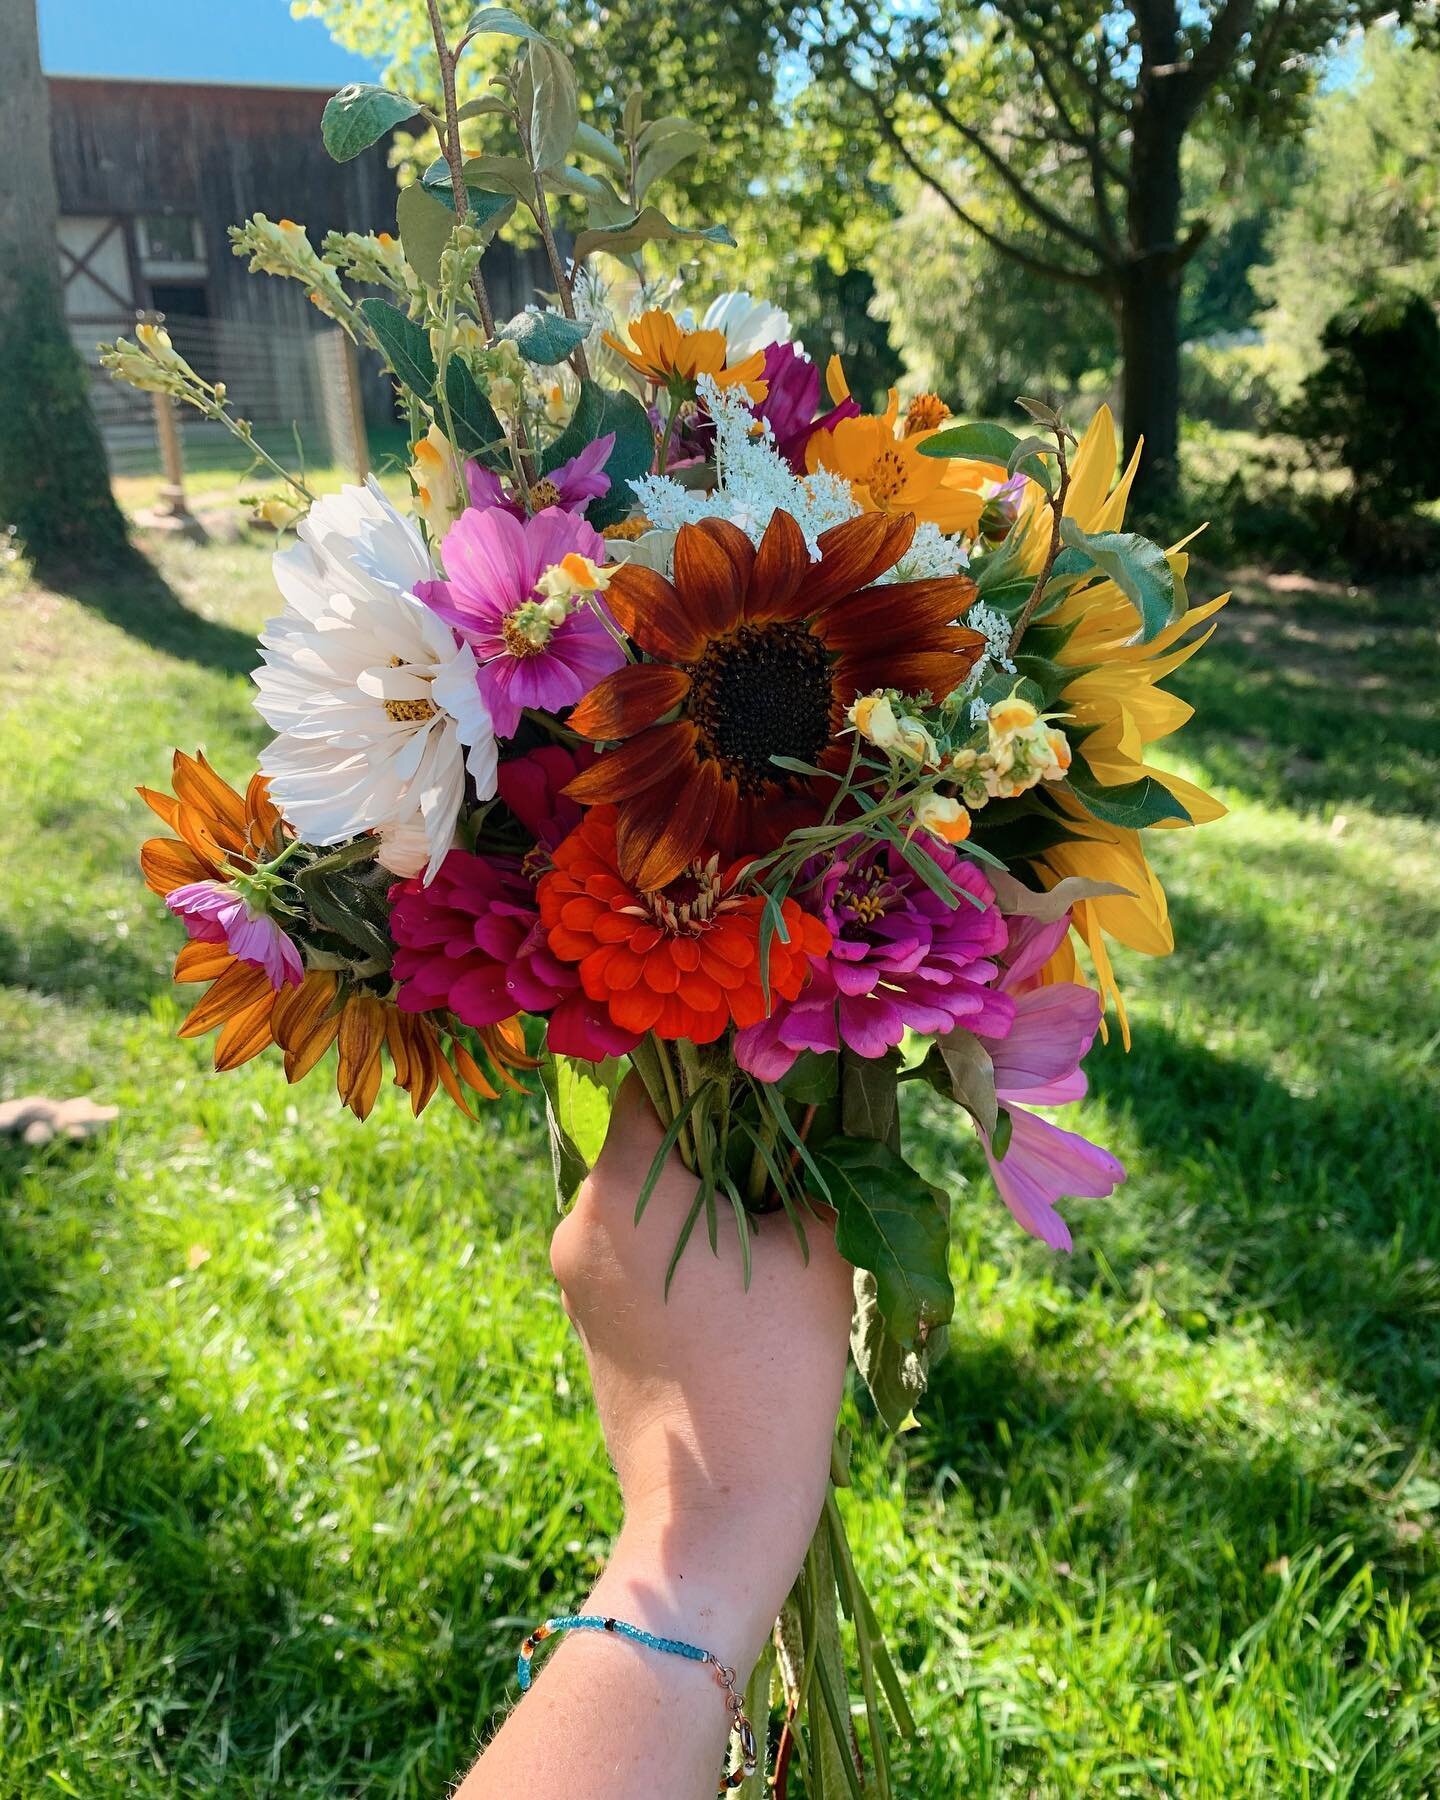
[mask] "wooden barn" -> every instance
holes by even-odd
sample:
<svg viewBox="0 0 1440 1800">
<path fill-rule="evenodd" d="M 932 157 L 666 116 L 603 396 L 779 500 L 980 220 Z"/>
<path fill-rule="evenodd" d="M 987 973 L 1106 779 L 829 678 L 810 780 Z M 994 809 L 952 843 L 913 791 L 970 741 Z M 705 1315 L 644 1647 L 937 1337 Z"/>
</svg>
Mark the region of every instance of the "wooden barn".
<svg viewBox="0 0 1440 1800">
<path fill-rule="evenodd" d="M 258 211 L 304 223 L 317 246 L 328 230 L 394 230 L 396 189 L 382 146 L 343 165 L 329 159 L 320 141 L 320 119 L 329 90 L 56 76 L 49 77 L 53 157 L 60 203 L 59 235 L 66 310 L 76 342 L 93 362 L 96 343 L 133 329 L 137 311 L 161 312 L 178 346 L 209 379 L 225 379 L 237 405 L 263 435 L 280 431 L 287 443 L 298 426 L 308 456 L 327 454 L 325 397 L 333 324 L 310 305 L 296 283 L 255 275 L 232 252 L 226 229 Z M 97 374 L 96 401 L 113 466 L 120 469 L 154 462 L 154 431 L 148 404 Z M 549 278 L 542 260 L 497 243 L 487 255 L 486 276 L 499 314 L 519 311 Z M 389 387 L 376 366 L 364 373 L 365 408 L 373 425 L 392 421 Z M 215 431 L 194 420 L 187 428 L 187 456 L 202 458 Z"/>
</svg>

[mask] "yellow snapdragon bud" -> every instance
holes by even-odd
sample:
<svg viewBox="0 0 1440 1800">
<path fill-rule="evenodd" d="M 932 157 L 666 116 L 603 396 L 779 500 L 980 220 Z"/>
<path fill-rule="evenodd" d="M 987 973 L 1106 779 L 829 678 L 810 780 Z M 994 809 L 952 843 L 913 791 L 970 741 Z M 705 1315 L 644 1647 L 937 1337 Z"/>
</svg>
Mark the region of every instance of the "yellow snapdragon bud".
<svg viewBox="0 0 1440 1800">
<path fill-rule="evenodd" d="M 949 844 L 960 843 L 970 836 L 971 816 L 967 808 L 954 798 L 932 793 L 921 798 L 914 807 L 914 817 L 917 825 Z"/>
<path fill-rule="evenodd" d="M 909 715 L 896 713 L 890 695 L 883 691 L 859 697 L 850 707 L 848 716 L 859 735 L 889 755 L 903 757 L 927 766 L 938 761 L 938 748 L 933 737 L 920 721 Z"/>
<path fill-rule="evenodd" d="M 426 435 L 412 446 L 412 461 L 409 472 L 416 491 L 418 509 L 434 538 L 443 538 L 464 508 L 466 499 L 454 456 L 448 442 L 433 423 Z"/>
<path fill-rule="evenodd" d="M 1034 706 L 1017 696 L 1013 695 L 1007 699 L 996 703 L 989 708 L 989 723 L 993 734 L 1006 734 L 1025 730 L 1036 723 L 1039 716 Z"/>
</svg>

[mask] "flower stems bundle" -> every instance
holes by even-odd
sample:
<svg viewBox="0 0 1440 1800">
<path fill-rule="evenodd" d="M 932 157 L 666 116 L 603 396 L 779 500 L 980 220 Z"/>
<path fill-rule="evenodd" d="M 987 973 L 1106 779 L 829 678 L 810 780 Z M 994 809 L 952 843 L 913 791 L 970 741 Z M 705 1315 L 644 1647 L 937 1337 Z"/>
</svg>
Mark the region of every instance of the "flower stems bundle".
<svg viewBox="0 0 1440 1800">
<path fill-rule="evenodd" d="M 582 118 L 568 58 L 509 9 L 482 7 L 456 45 L 435 24 L 443 93 L 433 105 L 379 87 L 347 87 L 325 109 L 326 147 L 348 158 L 415 113 L 436 126 L 444 156 L 398 198 L 398 237 L 330 234 L 317 252 L 300 225 L 256 216 L 233 235 L 257 271 L 302 281 L 315 304 L 386 361 L 415 443 L 403 508 L 374 482 L 317 499 L 265 452 L 292 495 L 266 516 L 299 520 L 274 569 L 284 606 L 260 636 L 256 705 L 274 735 L 242 795 L 198 755 L 175 754 L 172 792 L 140 791 L 167 828 L 141 851 L 145 880 L 187 927 L 175 979 L 205 988 L 181 1033 L 217 1033 L 217 1069 L 278 1049 L 291 1082 L 309 1075 L 333 1047 L 340 1100 L 363 1119 L 388 1068 L 419 1114 L 441 1090 L 467 1114 L 505 1086 L 543 1094 L 560 1202 L 569 1202 L 599 1155 L 619 1080 L 635 1071 L 666 1129 L 636 1220 L 672 1152 L 695 1177 L 695 1197 L 669 1266 L 736 1232 L 746 1280 L 771 1231 L 831 1232 L 856 1273 L 852 1358 L 878 1425 L 898 1431 L 919 1404 L 953 1312 L 947 1200 L 902 1155 L 899 1086 L 924 1081 L 973 1123 L 1000 1196 L 1023 1228 L 1068 1249 L 1062 1199 L 1106 1196 L 1125 1175 L 1114 1156 L 1038 1112 L 1079 1098 L 1106 1002 L 1130 1043 L 1108 945 L 1164 955 L 1173 939 L 1141 834 L 1218 817 L 1211 798 L 1144 757 L 1189 714 L 1159 683 L 1202 644 L 1221 601 L 1189 605 L 1185 558 L 1121 529 L 1133 464 L 1117 479 L 1113 424 L 1103 408 L 1081 439 L 1040 401 L 1022 400 L 1026 432 L 956 422 L 934 394 L 864 413 L 835 358 L 823 372 L 794 339 L 784 311 L 737 291 L 694 311 L 646 271 L 649 245 L 733 242 L 723 227 L 672 223 L 649 199 L 650 185 L 705 148 L 702 134 L 629 98 L 618 121 Z M 748 1699 L 772 1730 L 755 1794 L 801 1767 L 811 1796 L 891 1794 L 887 1725 L 914 1728 L 832 1494 Z M 103 352 L 116 375 L 192 404 L 253 444 L 222 386 L 201 380 L 154 322 Z M 497 322 L 485 282 L 487 249 L 522 207 L 540 234 L 556 283 L 548 303 Z M 465 96 L 466 49 L 493 32 L 513 51 L 484 94 Z"/>
</svg>

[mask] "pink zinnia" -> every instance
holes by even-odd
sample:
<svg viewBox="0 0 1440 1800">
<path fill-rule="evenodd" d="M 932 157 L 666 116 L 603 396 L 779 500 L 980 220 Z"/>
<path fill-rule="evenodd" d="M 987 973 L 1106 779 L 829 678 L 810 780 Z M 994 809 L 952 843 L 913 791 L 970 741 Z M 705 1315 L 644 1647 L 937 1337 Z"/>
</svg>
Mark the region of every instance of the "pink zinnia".
<svg viewBox="0 0 1440 1800">
<path fill-rule="evenodd" d="M 1070 1250 L 1072 1238 L 1054 1203 L 1064 1197 L 1104 1198 L 1126 1177 L 1124 1166 L 1109 1151 L 1030 1112 L 1028 1107 L 1062 1105 L 1083 1098 L 1088 1084 L 1080 1065 L 1098 1029 L 1102 1003 L 1094 991 L 1074 983 L 1041 985 L 1038 976 L 1069 929 L 1069 914 L 1050 924 L 1022 918 L 1009 918 L 1009 941 L 997 987 L 1014 1001 L 1014 1020 L 1007 1033 L 993 1036 L 980 1029 L 975 1034 L 993 1062 L 997 1100 L 1009 1115 L 1011 1134 L 1003 1157 L 996 1158 L 988 1134 L 981 1133 L 990 1170 L 1003 1200 L 1018 1222 L 1053 1248 Z"/>
<path fill-rule="evenodd" d="M 896 846 L 857 837 L 806 864 L 791 896 L 823 922 L 833 939 L 827 955 L 811 959 L 811 979 L 795 1000 L 778 1002 L 769 1017 L 737 1034 L 736 1059 L 741 1068 L 767 1082 L 779 1081 L 803 1051 L 833 1052 L 843 1045 L 864 1058 L 878 1058 L 900 1043 L 907 1028 L 926 1035 L 947 1033 L 963 1023 L 971 1031 L 1003 1029 L 1011 1015 L 1011 1001 L 995 992 L 996 957 L 1007 939 L 990 884 L 972 862 L 962 860 L 944 845 L 916 846 L 963 895 L 951 906 L 931 889 Z"/>
<path fill-rule="evenodd" d="M 521 1012 L 548 1015 L 547 1041 L 550 1051 L 594 1061 L 629 1051 L 639 1038 L 615 1029 L 604 1006 L 589 1001 L 581 990 L 577 970 L 553 957 L 540 924 L 534 885 L 518 861 L 451 850 L 429 887 L 414 878 L 391 888 L 391 931 L 396 947 L 392 970 L 400 984 L 395 1004 L 413 1014 L 449 1009 L 461 1023 L 477 1028 L 496 1024 Z"/>
<path fill-rule="evenodd" d="M 273 917 L 250 906 L 235 886 L 214 880 L 202 880 L 176 888 L 165 896 L 166 907 L 183 921 L 191 940 L 225 944 L 238 961 L 264 971 L 274 989 L 302 983 L 305 969 L 298 948 Z"/>
<path fill-rule="evenodd" d="M 448 533 L 441 548 L 448 579 L 417 583 L 415 595 L 470 644 L 478 660 L 477 684 L 500 737 L 513 736 L 525 707 L 553 713 L 574 705 L 603 677 L 624 663 L 624 653 L 595 609 L 604 601 L 577 606 L 537 645 L 519 629 L 518 613 L 536 600 L 539 577 L 575 552 L 596 565 L 605 562 L 605 541 L 578 515 L 553 506 L 523 521 L 498 505 L 485 510 L 467 509 Z"/>
</svg>

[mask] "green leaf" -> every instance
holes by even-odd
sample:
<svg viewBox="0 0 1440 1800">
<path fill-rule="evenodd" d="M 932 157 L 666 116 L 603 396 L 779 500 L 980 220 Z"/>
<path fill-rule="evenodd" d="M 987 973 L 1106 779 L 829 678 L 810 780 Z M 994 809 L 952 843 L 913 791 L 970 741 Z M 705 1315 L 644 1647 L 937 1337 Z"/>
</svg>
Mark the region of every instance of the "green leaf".
<svg viewBox="0 0 1440 1800">
<path fill-rule="evenodd" d="M 617 257 L 626 257 L 650 242 L 700 240 L 717 246 L 734 247 L 736 240 L 727 228 L 720 225 L 692 228 L 677 227 L 655 207 L 647 205 L 628 219 L 609 226 L 586 230 L 576 237 L 573 258 L 578 264 L 597 251 L 605 251 Z"/>
<path fill-rule="evenodd" d="M 439 285 L 441 256 L 455 228 L 454 212 L 424 189 L 423 184 L 413 183 L 399 193 L 396 210 L 399 233 L 406 260 L 423 282 L 433 288 Z"/>
<path fill-rule="evenodd" d="M 1141 622 L 1142 640 L 1148 642 L 1179 616 L 1184 604 L 1184 589 L 1178 586 L 1162 547 L 1134 533 L 1113 533 L 1087 534 L 1069 517 L 1061 521 L 1061 542 L 1115 582 L 1136 610 Z M 1071 571 L 1068 564 L 1061 574 Z"/>
<path fill-rule="evenodd" d="M 563 164 L 573 142 L 578 121 L 578 98 L 574 74 L 566 55 L 543 40 L 530 43 L 516 89 L 522 122 L 528 129 L 531 156 L 535 170 L 543 171 Z"/>
<path fill-rule="evenodd" d="M 509 461 L 505 446 L 505 434 L 497 416 L 466 365 L 457 357 L 451 357 L 446 366 L 445 395 L 455 432 L 456 447 L 464 454 L 475 455 L 492 467 L 508 470 Z"/>
<path fill-rule="evenodd" d="M 834 1052 L 823 1053 L 804 1051 L 777 1085 L 785 1098 L 806 1106 L 820 1106 L 832 1101 L 838 1095 L 840 1075 L 838 1055 Z"/>
<path fill-rule="evenodd" d="M 515 37 L 542 44 L 548 42 L 542 34 L 509 8 L 497 5 L 479 7 L 467 21 L 464 36 L 470 38 L 478 35 L 493 34 Z"/>
<path fill-rule="evenodd" d="M 513 194 L 495 193 L 478 180 L 471 182 L 468 162 L 465 182 L 468 206 L 466 225 L 482 234 L 482 242 L 488 244 L 513 214 L 517 202 Z M 447 163 L 442 159 L 429 166 L 421 177 L 421 182 L 427 192 L 452 211 L 454 207 L 451 172 Z"/>
<path fill-rule="evenodd" d="M 1098 783 L 1084 762 L 1083 751 L 1074 758 L 1067 784 L 1092 816 L 1106 823 L 1130 829 L 1138 829 L 1172 820 L 1185 824 L 1192 823 L 1189 812 L 1161 782 L 1148 775 L 1132 783 L 1109 786 Z"/>
<path fill-rule="evenodd" d="M 592 381 L 584 381 L 570 425 L 549 445 L 542 459 L 542 474 L 548 474 L 600 437 L 613 432 L 616 440 L 604 469 L 612 484 L 608 494 L 590 502 L 586 516 L 597 530 L 626 516 L 634 507 L 634 496 L 628 482 L 649 471 L 654 453 L 654 440 L 649 418 L 639 400 L 627 393 L 605 389 Z"/>
<path fill-rule="evenodd" d="M 542 178 L 542 184 L 546 191 L 575 196 L 605 205 L 618 201 L 618 197 L 608 182 L 569 163 L 545 169 Z"/>
<path fill-rule="evenodd" d="M 706 133 L 682 118 L 670 117 L 655 121 L 645 127 L 640 136 L 637 147 L 636 186 L 637 197 L 642 199 L 651 186 L 671 172 L 679 163 L 707 149 L 710 143 Z"/>
<path fill-rule="evenodd" d="M 1049 489 L 1050 479 L 1045 465 L 1034 456 L 1022 450 L 1022 440 L 1003 426 L 981 421 L 946 427 L 923 439 L 918 447 L 923 455 L 945 459 L 960 458 L 994 464 L 1000 470 L 1009 472 L 1017 451 L 1022 451 L 1023 460 L 1019 465 L 1027 475 Z"/>
<path fill-rule="evenodd" d="M 951 1319 L 955 1302 L 948 1269 L 949 1228 L 947 1201 L 883 1142 L 839 1135 L 815 1151 L 815 1161 L 823 1173 L 837 1214 L 836 1241 L 841 1253 L 856 1267 L 867 1269 L 875 1276 L 877 1302 L 887 1333 L 905 1348 L 923 1344 L 931 1331 Z"/>
<path fill-rule="evenodd" d="M 350 160 L 375 143 L 390 129 L 421 111 L 421 103 L 402 93 L 373 84 L 353 83 L 341 89 L 328 100 L 323 112 L 321 128 L 324 147 L 337 163 Z"/>
<path fill-rule="evenodd" d="M 399 381 L 420 399 L 428 401 L 432 396 L 438 370 L 424 329 L 398 308 L 381 299 L 370 297 L 360 301 L 360 311 L 377 340 L 389 366 Z"/>
<path fill-rule="evenodd" d="M 526 310 L 497 330 L 497 338 L 514 342 L 527 361 L 539 365 L 551 365 L 563 362 L 588 335 L 589 327 L 584 323 L 568 319 L 563 314 L 550 310 Z"/>
<path fill-rule="evenodd" d="M 598 1064 L 565 1057 L 553 1057 L 543 1063 L 539 1072 L 546 1098 L 557 1193 L 562 1202 L 569 1202 L 594 1165 L 604 1144 L 615 1094 L 626 1070 L 625 1062 L 612 1058 Z"/>
<path fill-rule="evenodd" d="M 367 959 L 378 960 L 382 968 L 389 967 L 394 949 L 390 935 L 388 894 L 395 877 L 372 859 L 340 869 L 317 867 L 300 871 L 294 878 L 311 919 Z"/>
<path fill-rule="evenodd" d="M 535 178 L 523 157 L 480 155 L 466 158 L 463 167 L 464 180 L 467 189 L 508 195 L 520 200 L 533 209 L 536 199 Z"/>
<path fill-rule="evenodd" d="M 582 154 L 602 163 L 623 180 L 628 172 L 626 159 L 622 151 L 603 133 L 586 121 L 580 121 L 577 125 L 575 136 L 575 148 Z"/>
<path fill-rule="evenodd" d="M 510 103 L 502 97 L 492 95 L 472 99 L 459 107 L 456 114 L 457 122 L 463 122 L 475 117 L 498 115 L 510 115 L 512 111 Z"/>
<path fill-rule="evenodd" d="M 993 1063 L 986 1049 L 973 1034 L 962 1029 L 957 1029 L 938 1039 L 925 1065 L 927 1077 L 939 1092 L 945 1093 L 964 1109 L 987 1134 L 993 1134 L 997 1121 L 997 1102 Z M 931 1069 L 931 1064 L 937 1058 L 940 1070 Z"/>
<path fill-rule="evenodd" d="M 879 1304 L 875 1277 L 866 1270 L 855 1270 L 855 1301 L 850 1340 L 852 1359 L 873 1400 L 880 1417 L 891 1431 L 900 1431 L 911 1418 L 927 1386 L 930 1367 L 943 1357 L 948 1333 L 944 1326 L 934 1327 L 923 1345 L 907 1349 L 889 1333 Z"/>
</svg>

